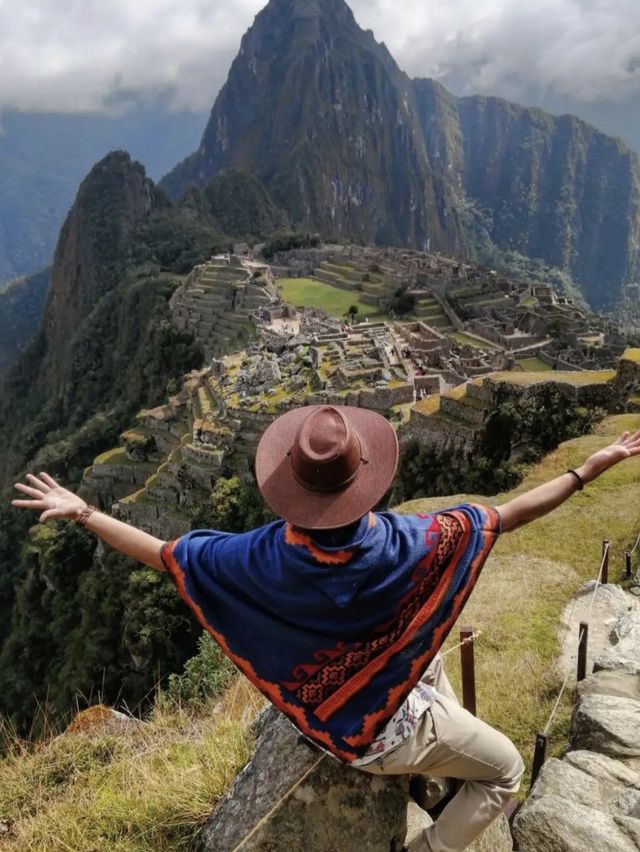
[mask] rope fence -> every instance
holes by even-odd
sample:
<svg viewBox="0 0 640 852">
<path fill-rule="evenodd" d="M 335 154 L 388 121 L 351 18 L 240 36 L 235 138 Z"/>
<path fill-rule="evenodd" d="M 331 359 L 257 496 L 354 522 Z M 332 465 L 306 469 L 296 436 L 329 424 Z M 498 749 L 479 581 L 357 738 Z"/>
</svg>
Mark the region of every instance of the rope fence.
<svg viewBox="0 0 640 852">
<path fill-rule="evenodd" d="M 587 670 L 588 632 L 597 594 L 601 585 L 608 583 L 609 558 L 611 546 L 609 540 L 604 540 L 602 556 L 600 567 L 588 609 L 587 620 L 580 623 L 578 636 L 576 681 L 580 682 L 586 678 Z M 545 762 L 550 732 L 562 699 L 571 676 L 571 670 L 569 670 L 563 682 L 545 728 L 536 735 L 530 790 L 532 789 Z"/>
</svg>

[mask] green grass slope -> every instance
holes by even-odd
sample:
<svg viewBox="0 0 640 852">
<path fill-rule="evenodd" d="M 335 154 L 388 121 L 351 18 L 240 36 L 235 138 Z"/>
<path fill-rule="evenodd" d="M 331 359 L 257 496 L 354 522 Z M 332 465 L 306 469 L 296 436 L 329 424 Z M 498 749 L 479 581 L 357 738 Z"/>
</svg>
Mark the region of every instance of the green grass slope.
<svg viewBox="0 0 640 852">
<path fill-rule="evenodd" d="M 512 737 L 530 768 L 535 733 L 545 727 L 563 679 L 554 667 L 559 652 L 558 629 L 560 614 L 582 583 L 598 577 L 603 539 L 610 539 L 610 580 L 616 582 L 624 565 L 624 551 L 640 532 L 640 505 L 637 498 L 640 479 L 640 459 L 631 460 L 609 471 L 548 516 L 500 538 L 491 554 L 477 587 L 460 619 L 482 633 L 475 650 L 479 716 Z M 401 513 L 427 512 L 466 500 L 497 505 L 580 464 L 589 455 L 626 430 L 640 429 L 640 415 L 621 415 L 605 419 L 591 435 L 568 441 L 533 467 L 520 486 L 511 493 L 490 498 L 467 495 L 414 500 L 398 508 Z M 553 753 L 558 753 L 566 746 L 573 696 L 568 690 L 551 732 Z M 447 657 L 447 668 L 455 685 L 460 686 L 458 652 Z M 455 629 L 448 643 L 449 647 L 459 641 Z"/>
</svg>

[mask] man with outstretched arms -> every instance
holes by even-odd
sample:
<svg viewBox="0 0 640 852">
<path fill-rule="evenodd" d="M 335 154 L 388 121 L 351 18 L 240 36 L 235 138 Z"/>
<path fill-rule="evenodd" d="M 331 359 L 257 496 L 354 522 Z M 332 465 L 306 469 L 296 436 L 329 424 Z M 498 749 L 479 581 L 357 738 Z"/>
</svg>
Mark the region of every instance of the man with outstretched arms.
<svg viewBox="0 0 640 852">
<path fill-rule="evenodd" d="M 583 465 L 496 508 L 467 503 L 425 515 L 404 516 L 374 509 L 392 484 L 398 461 L 397 436 L 388 421 L 376 413 L 352 407 L 311 406 L 286 412 L 266 430 L 257 449 L 255 470 L 259 490 L 280 520 L 244 534 L 196 530 L 167 543 L 96 510 L 43 473 L 15 486 L 24 494 L 12 505 L 40 511 L 40 522 L 71 518 L 101 537 L 111 547 L 158 570 L 168 572 L 184 600 L 238 668 L 307 738 L 339 760 L 374 774 L 421 774 L 434 778 L 461 779 L 462 785 L 424 836 L 426 847 L 434 852 L 464 850 L 500 812 L 519 786 L 524 764 L 509 739 L 460 707 L 443 670 L 439 650 L 458 618 L 499 535 L 546 515 L 613 465 L 640 454 L 640 433 L 624 433 L 616 442 L 592 455 Z"/>
</svg>

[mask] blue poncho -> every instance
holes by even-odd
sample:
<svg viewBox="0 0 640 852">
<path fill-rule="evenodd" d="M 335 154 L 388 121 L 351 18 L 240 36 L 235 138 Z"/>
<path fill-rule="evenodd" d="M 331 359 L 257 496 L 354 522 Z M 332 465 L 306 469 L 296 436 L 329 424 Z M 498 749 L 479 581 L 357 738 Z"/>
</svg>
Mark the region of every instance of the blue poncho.
<svg viewBox="0 0 640 852">
<path fill-rule="evenodd" d="M 499 532 L 499 517 L 494 509 L 467 504 L 434 515 L 404 516 L 390 513 L 370 514 L 362 519 L 352 540 L 340 548 L 322 546 L 282 520 L 241 535 L 210 531 L 195 531 L 163 546 L 162 558 L 182 597 L 225 652 L 255 686 L 309 738 L 347 763 L 362 756 L 407 696 L 441 646 L 465 604 Z"/>
</svg>

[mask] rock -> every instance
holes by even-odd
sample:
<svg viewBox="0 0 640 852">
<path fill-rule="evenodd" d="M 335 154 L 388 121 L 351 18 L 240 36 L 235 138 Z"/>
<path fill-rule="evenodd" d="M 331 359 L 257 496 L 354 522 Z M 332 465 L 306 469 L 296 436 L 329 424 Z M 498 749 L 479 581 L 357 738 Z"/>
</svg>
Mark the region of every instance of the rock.
<svg viewBox="0 0 640 852">
<path fill-rule="evenodd" d="M 564 756 L 563 760 L 599 780 L 612 783 L 635 790 L 640 790 L 640 772 L 634 770 L 623 763 L 601 754 L 587 751 L 570 751 Z"/>
<path fill-rule="evenodd" d="M 600 852 L 637 852 L 639 846 L 630 837 L 633 831 L 627 824 L 636 822 L 626 817 L 615 818 L 600 811 L 554 795 L 547 795 L 528 799 L 514 820 L 513 833 L 519 852 L 586 852 L 591 849 Z"/>
<path fill-rule="evenodd" d="M 595 581 L 590 581 L 581 587 L 574 600 L 568 604 L 562 616 L 562 625 L 560 633 L 562 648 L 558 666 L 562 673 L 575 672 L 576 660 L 576 640 L 581 622 L 589 621 L 589 633 L 587 671 L 592 672 L 598 658 L 610 652 L 616 640 L 613 632 L 620 617 L 632 610 L 638 611 L 638 601 L 615 584 L 606 584 L 599 587 L 594 601 Z"/>
<path fill-rule="evenodd" d="M 242 847 L 242 852 L 337 852 L 401 852 L 406 832 L 406 812 L 408 797 L 408 777 L 384 778 L 346 767 L 307 744 L 284 716 L 271 708 L 258 721 L 260 732 L 253 757 L 216 808 L 203 831 L 202 847 L 205 852 L 232 852 L 251 832 L 255 831 Z M 292 793 L 293 788 L 306 773 L 310 773 Z M 269 814 L 269 819 L 259 826 L 260 820 Z"/>
<path fill-rule="evenodd" d="M 633 815 L 636 809 L 640 807 L 640 788 L 633 789 L 617 780 L 624 777 L 625 766 L 616 761 L 611 760 L 611 765 L 603 767 L 601 760 L 602 756 L 588 752 L 579 752 L 582 756 L 578 761 L 579 766 L 565 760 L 552 759 L 546 762 L 530 796 L 530 801 L 546 796 L 554 796 L 569 800 L 583 806 L 605 812 L 612 816 L 626 816 Z M 631 770 L 627 770 L 629 774 L 628 779 L 634 781 L 638 774 Z M 616 771 L 615 766 L 621 767 L 621 771 Z"/>
<path fill-rule="evenodd" d="M 634 699 L 605 695 L 583 695 L 579 700 L 574 711 L 572 722 L 572 746 L 576 749 L 586 749 L 620 759 L 640 759 L 640 701 Z"/>
<path fill-rule="evenodd" d="M 581 695 L 607 695 L 625 697 L 640 700 L 640 679 L 637 675 L 621 670 L 599 670 L 578 684 L 578 688 Z"/>
<path fill-rule="evenodd" d="M 424 852 L 426 845 L 422 838 L 423 831 L 434 823 L 429 814 L 413 802 L 410 802 L 407 809 L 407 832 L 404 845 L 409 852 Z"/>
<path fill-rule="evenodd" d="M 467 849 L 466 852 L 512 852 L 513 848 L 513 841 L 508 821 L 504 815 L 500 815 Z"/>
<path fill-rule="evenodd" d="M 615 625 L 611 634 L 612 647 L 604 651 L 597 659 L 595 665 L 596 670 L 605 669 L 609 670 L 616 669 L 623 669 L 636 675 L 640 675 L 640 612 L 634 611 L 626 613 L 620 617 Z"/>
<path fill-rule="evenodd" d="M 102 705 L 94 705 L 77 714 L 62 734 L 95 732 L 100 733 L 104 732 L 117 733 L 138 729 L 145 724 L 142 721 Z"/>
<path fill-rule="evenodd" d="M 465 852 L 512 852 L 513 846 L 509 825 L 504 815 L 500 815 L 471 845 L 466 848 Z M 407 811 L 407 833 L 405 841 L 405 848 L 410 852 L 426 852 L 426 844 L 422 836 L 424 830 L 434 823 L 431 817 L 414 802 L 410 802 Z"/>
<path fill-rule="evenodd" d="M 254 383 L 268 389 L 280 383 L 282 376 L 277 361 L 264 359 L 257 366 L 254 374 L 251 378 Z"/>
</svg>

